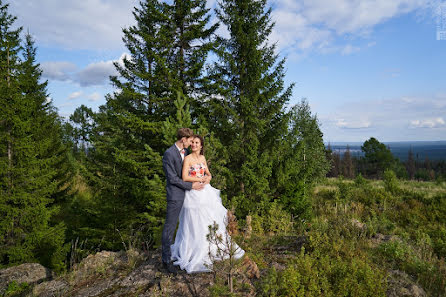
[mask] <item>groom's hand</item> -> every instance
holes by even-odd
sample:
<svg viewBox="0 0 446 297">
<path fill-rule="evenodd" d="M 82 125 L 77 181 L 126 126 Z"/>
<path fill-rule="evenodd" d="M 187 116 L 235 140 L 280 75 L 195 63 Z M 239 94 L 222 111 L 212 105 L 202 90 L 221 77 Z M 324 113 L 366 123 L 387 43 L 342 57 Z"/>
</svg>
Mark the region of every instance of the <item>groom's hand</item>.
<svg viewBox="0 0 446 297">
<path fill-rule="evenodd" d="M 197 190 L 202 190 L 204 188 L 205 184 L 198 182 L 193 182 L 192 185 L 192 189 Z"/>
</svg>

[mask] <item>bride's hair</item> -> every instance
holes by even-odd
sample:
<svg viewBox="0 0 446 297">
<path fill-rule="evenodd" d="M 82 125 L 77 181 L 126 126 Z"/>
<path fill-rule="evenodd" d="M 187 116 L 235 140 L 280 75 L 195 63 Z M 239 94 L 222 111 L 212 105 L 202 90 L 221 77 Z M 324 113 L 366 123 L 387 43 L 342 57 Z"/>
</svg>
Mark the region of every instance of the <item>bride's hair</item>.
<svg viewBox="0 0 446 297">
<path fill-rule="evenodd" d="M 200 139 L 201 145 L 202 146 L 200 151 L 200 155 L 204 155 L 204 140 L 202 136 L 195 134 L 197 135 L 195 135 L 192 137 Z"/>
</svg>

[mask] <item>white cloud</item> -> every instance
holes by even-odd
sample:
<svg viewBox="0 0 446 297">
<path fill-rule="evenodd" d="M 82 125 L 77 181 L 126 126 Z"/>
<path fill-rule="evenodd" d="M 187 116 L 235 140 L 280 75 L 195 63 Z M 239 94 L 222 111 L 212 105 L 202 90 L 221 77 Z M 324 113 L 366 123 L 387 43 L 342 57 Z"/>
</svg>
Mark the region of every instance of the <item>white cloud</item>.
<svg viewBox="0 0 446 297">
<path fill-rule="evenodd" d="M 86 97 L 90 100 L 88 101 L 92 101 L 92 102 L 100 100 L 103 97 L 97 92 L 95 92 L 91 94 Z"/>
<path fill-rule="evenodd" d="M 349 44 L 347 45 L 342 49 L 341 54 L 344 55 L 349 55 L 353 53 L 357 52 L 361 49 L 359 47 L 351 46 L 353 45 Z"/>
<path fill-rule="evenodd" d="M 116 71 L 112 61 L 102 61 L 95 63 L 89 64 L 86 68 L 82 69 L 76 76 L 75 80 L 82 86 L 102 85 L 106 83 L 110 75 L 115 75 Z"/>
<path fill-rule="evenodd" d="M 446 97 L 434 94 L 423 97 L 409 96 L 403 96 L 396 98 L 379 99 L 366 101 L 347 102 L 332 110 L 327 114 L 320 114 L 321 126 L 324 135 L 326 135 L 325 140 L 350 141 L 357 141 L 366 134 L 368 137 L 373 136 L 382 141 L 419 140 L 444 140 L 446 133 Z M 417 130 L 424 127 L 422 134 Z"/>
<path fill-rule="evenodd" d="M 78 84 L 83 87 L 90 86 L 104 85 L 108 83 L 109 76 L 117 74 L 115 67 L 112 63 L 117 62 L 121 65 L 123 65 L 123 61 L 125 57 L 129 58 L 129 54 L 123 53 L 118 60 L 101 61 L 90 64 L 83 69 L 79 70 L 75 64 L 66 61 L 54 62 L 44 62 L 40 64 L 43 71 L 43 76 L 48 79 L 59 81 L 70 81 Z"/>
<path fill-rule="evenodd" d="M 420 120 L 412 120 L 410 123 L 410 127 L 415 128 L 436 128 L 445 126 L 445 122 L 443 118 L 441 117 L 437 117 L 439 118 L 432 118 Z"/>
<path fill-rule="evenodd" d="M 304 0 L 300 1 L 282 0 L 274 0 L 272 4 L 274 8 L 272 18 L 276 24 L 271 38 L 272 42 L 278 41 L 279 48 L 284 49 L 288 52 L 298 51 L 319 50 L 323 52 L 336 50 L 344 54 L 349 54 L 360 49 L 349 45 L 335 45 L 334 40 L 340 36 L 349 36 L 364 37 L 369 36 L 375 26 L 384 22 L 394 17 L 414 11 L 431 8 L 431 0 L 333 0 L 329 1 L 323 0 Z M 369 41 L 367 46 L 373 46 L 375 41 Z"/>
<path fill-rule="evenodd" d="M 67 99 L 69 100 L 73 100 L 78 98 L 82 96 L 83 95 L 82 91 L 78 91 L 71 93 L 68 97 Z"/>
<path fill-rule="evenodd" d="M 132 14 L 133 8 L 139 2 L 135 0 L 108 0 L 68 1 L 46 0 L 33 1 L 29 0 L 15 0 L 10 2 L 12 14 L 18 16 L 17 23 L 25 28 L 30 28 L 31 33 L 36 36 L 37 44 L 56 45 L 64 48 L 75 49 L 104 49 L 106 50 L 122 48 L 122 28 L 127 27 L 135 22 Z"/>
<path fill-rule="evenodd" d="M 345 119 L 341 118 L 336 120 L 336 126 L 340 128 L 351 129 L 362 129 L 371 127 L 371 122 L 367 120 L 361 120 L 363 119 L 355 120 L 355 119 L 347 121 Z"/>
<path fill-rule="evenodd" d="M 56 80 L 63 81 L 69 80 L 72 72 L 76 71 L 77 67 L 75 64 L 68 62 L 63 61 L 61 62 L 57 62 L 52 61 L 48 62 L 44 62 L 40 64 L 40 66 L 43 72 L 43 76 L 44 78 Z"/>
</svg>

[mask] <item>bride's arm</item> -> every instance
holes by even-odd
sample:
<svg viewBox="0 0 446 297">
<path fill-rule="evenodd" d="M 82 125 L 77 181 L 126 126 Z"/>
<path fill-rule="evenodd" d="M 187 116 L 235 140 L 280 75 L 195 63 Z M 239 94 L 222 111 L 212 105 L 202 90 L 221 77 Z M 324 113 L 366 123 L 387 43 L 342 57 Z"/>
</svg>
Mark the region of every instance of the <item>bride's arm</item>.
<svg viewBox="0 0 446 297">
<path fill-rule="evenodd" d="M 188 182 L 203 182 L 203 178 L 201 178 L 189 176 L 190 161 L 188 157 L 186 156 L 183 163 L 182 173 L 182 177 L 183 181 Z"/>
<path fill-rule="evenodd" d="M 205 173 L 206 177 L 205 175 L 206 180 L 205 183 L 210 183 L 210 182 L 212 178 L 212 176 L 209 170 L 206 160 L 206 159 L 203 155 L 205 167 Z"/>
</svg>

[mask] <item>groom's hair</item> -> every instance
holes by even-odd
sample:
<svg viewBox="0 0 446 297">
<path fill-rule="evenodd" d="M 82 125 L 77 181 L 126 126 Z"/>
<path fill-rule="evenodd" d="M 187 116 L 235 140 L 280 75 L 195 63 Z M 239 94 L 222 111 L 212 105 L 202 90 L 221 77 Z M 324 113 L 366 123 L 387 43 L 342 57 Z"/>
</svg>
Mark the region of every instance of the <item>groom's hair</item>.
<svg viewBox="0 0 446 297">
<path fill-rule="evenodd" d="M 177 140 L 179 140 L 183 138 L 183 137 L 187 137 L 188 138 L 193 136 L 194 134 L 192 130 L 193 129 L 187 128 L 179 128 L 177 132 Z"/>
</svg>

